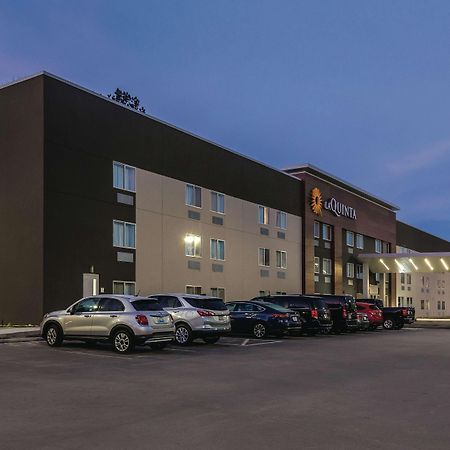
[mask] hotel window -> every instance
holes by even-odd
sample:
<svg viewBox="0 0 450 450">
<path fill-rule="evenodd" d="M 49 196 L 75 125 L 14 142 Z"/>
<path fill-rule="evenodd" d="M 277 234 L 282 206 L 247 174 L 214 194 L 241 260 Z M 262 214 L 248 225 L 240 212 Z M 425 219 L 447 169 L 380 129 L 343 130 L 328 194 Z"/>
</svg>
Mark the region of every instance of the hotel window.
<svg viewBox="0 0 450 450">
<path fill-rule="evenodd" d="M 113 187 L 119 189 L 135 192 L 136 191 L 135 184 L 135 168 L 118 162 L 113 162 Z"/>
<path fill-rule="evenodd" d="M 286 213 L 281 211 L 277 211 L 276 216 L 276 226 L 281 229 L 286 229 L 287 227 L 287 215 Z"/>
<path fill-rule="evenodd" d="M 136 225 L 133 223 L 131 223 L 115 220 L 113 222 L 113 244 L 115 247 L 130 248 L 134 249 L 136 242 Z"/>
<path fill-rule="evenodd" d="M 211 288 L 211 295 L 214 297 L 220 298 L 223 300 L 225 300 L 225 289 L 223 288 Z"/>
<path fill-rule="evenodd" d="M 425 301 L 423 300 L 421 300 L 420 303 L 421 310 L 424 310 L 425 308 Z"/>
<path fill-rule="evenodd" d="M 224 207 L 225 209 L 225 203 L 224 194 L 212 191 L 211 194 L 211 211 L 216 212 L 222 214 L 226 213 L 225 212 Z"/>
<path fill-rule="evenodd" d="M 390 243 L 386 242 L 383 242 L 382 245 L 383 249 L 383 253 L 390 253 Z"/>
<path fill-rule="evenodd" d="M 320 274 L 320 258 L 318 257 L 314 257 L 314 273 L 316 274 Z"/>
<path fill-rule="evenodd" d="M 442 310 L 445 310 L 446 309 L 445 300 L 444 300 L 440 303 L 442 303 Z"/>
<path fill-rule="evenodd" d="M 322 273 L 325 275 L 332 275 L 332 263 L 331 259 L 323 258 L 322 263 Z"/>
<path fill-rule="evenodd" d="M 382 251 L 382 244 L 381 240 L 376 239 L 375 242 L 375 252 L 377 253 L 381 253 Z"/>
<path fill-rule="evenodd" d="M 113 281 L 113 294 L 124 295 L 135 295 L 135 287 L 136 283 L 134 282 L 122 281 Z"/>
<path fill-rule="evenodd" d="M 356 234 L 356 247 L 359 249 L 364 249 L 364 236 L 361 234 Z"/>
<path fill-rule="evenodd" d="M 186 190 L 185 194 L 186 196 L 185 201 L 186 205 L 194 207 L 201 208 L 202 206 L 202 192 L 200 187 L 191 184 L 187 184 L 186 186 Z"/>
<path fill-rule="evenodd" d="M 210 258 L 216 260 L 225 260 L 225 241 L 216 239 L 211 239 L 210 242 Z"/>
<path fill-rule="evenodd" d="M 186 256 L 195 257 L 201 257 L 201 236 L 190 234 L 186 234 L 184 241 L 185 241 L 185 254 Z"/>
<path fill-rule="evenodd" d="M 380 273 L 375 273 L 375 280 L 376 282 L 380 282 Z"/>
<path fill-rule="evenodd" d="M 270 266 L 270 250 L 266 248 L 259 248 L 258 257 L 258 262 L 260 266 L 266 266 L 266 267 Z"/>
<path fill-rule="evenodd" d="M 437 304 L 437 309 L 440 310 L 441 310 L 441 303 L 438 299 Z"/>
<path fill-rule="evenodd" d="M 316 221 L 314 221 L 314 238 L 320 238 L 320 223 Z"/>
<path fill-rule="evenodd" d="M 322 224 L 322 231 L 323 239 L 329 241 L 333 240 L 332 239 L 332 228 L 330 225 L 326 224 Z"/>
<path fill-rule="evenodd" d="M 363 265 L 361 264 L 356 264 L 356 278 L 359 279 L 363 279 Z"/>
<path fill-rule="evenodd" d="M 347 263 L 346 267 L 347 275 L 348 278 L 354 278 L 355 272 L 355 267 L 353 263 Z"/>
<path fill-rule="evenodd" d="M 406 284 L 410 284 L 412 283 L 412 279 L 411 274 L 406 274 Z"/>
<path fill-rule="evenodd" d="M 259 224 L 268 225 L 269 223 L 269 209 L 268 207 L 260 206 L 258 208 L 258 220 Z"/>
<path fill-rule="evenodd" d="M 400 276 L 400 280 L 401 284 L 405 284 L 405 273 L 401 273 Z"/>
<path fill-rule="evenodd" d="M 201 295 L 202 293 L 202 287 L 200 286 L 186 285 L 186 294 L 195 295 Z"/>
<path fill-rule="evenodd" d="M 354 233 L 351 231 L 346 231 L 346 242 L 347 246 L 352 247 L 354 247 Z"/>
<path fill-rule="evenodd" d="M 277 249 L 276 254 L 276 266 L 277 268 L 286 269 L 287 267 L 287 252 L 285 251 L 278 251 Z"/>
</svg>

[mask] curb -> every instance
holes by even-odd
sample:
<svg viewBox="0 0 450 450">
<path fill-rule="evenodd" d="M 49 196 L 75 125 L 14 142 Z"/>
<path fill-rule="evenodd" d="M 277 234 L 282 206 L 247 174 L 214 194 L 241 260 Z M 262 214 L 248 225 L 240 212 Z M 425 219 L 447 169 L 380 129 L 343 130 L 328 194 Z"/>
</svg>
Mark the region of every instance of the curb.
<svg viewBox="0 0 450 450">
<path fill-rule="evenodd" d="M 40 337 L 13 337 L 9 338 L 4 338 L 0 339 L 0 345 L 3 344 L 14 343 L 29 342 L 42 341 L 44 340 Z"/>
<path fill-rule="evenodd" d="M 40 332 L 38 331 L 24 331 L 22 332 L 14 332 L 2 334 L 0 336 L 0 343 L 6 340 L 13 338 L 36 338 L 40 337 Z"/>
<path fill-rule="evenodd" d="M 408 328 L 425 328 L 444 329 L 450 329 L 450 323 L 446 322 L 425 322 L 419 321 L 421 322 L 416 322 L 413 324 L 407 325 Z"/>
</svg>

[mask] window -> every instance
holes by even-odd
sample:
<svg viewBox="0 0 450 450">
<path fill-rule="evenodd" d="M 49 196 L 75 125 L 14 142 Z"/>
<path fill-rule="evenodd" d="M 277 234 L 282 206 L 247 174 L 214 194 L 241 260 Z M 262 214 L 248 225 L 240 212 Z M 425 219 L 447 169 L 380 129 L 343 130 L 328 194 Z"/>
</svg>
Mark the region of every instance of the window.
<svg viewBox="0 0 450 450">
<path fill-rule="evenodd" d="M 201 188 L 197 186 L 189 184 L 187 184 L 186 187 L 186 197 L 185 201 L 186 205 L 194 207 L 201 208 L 202 206 L 202 197 L 201 192 L 202 194 Z"/>
<path fill-rule="evenodd" d="M 197 286 L 187 285 L 186 288 L 186 294 L 197 295 L 201 295 L 202 293 L 202 288 L 201 286 Z"/>
<path fill-rule="evenodd" d="M 351 231 L 346 231 L 346 245 L 350 247 L 354 247 L 354 233 Z"/>
<path fill-rule="evenodd" d="M 359 279 L 363 279 L 363 265 L 361 264 L 356 264 L 356 278 Z"/>
<path fill-rule="evenodd" d="M 322 273 L 325 275 L 331 275 L 332 273 L 332 263 L 331 259 L 323 258 L 322 263 Z"/>
<path fill-rule="evenodd" d="M 318 257 L 314 257 L 314 273 L 316 274 L 320 274 L 320 258 Z"/>
<path fill-rule="evenodd" d="M 214 297 L 220 298 L 223 300 L 225 300 L 225 289 L 223 288 L 211 288 L 211 295 Z"/>
<path fill-rule="evenodd" d="M 446 309 L 445 300 L 444 300 L 440 303 L 442 303 L 442 310 L 445 310 Z"/>
<path fill-rule="evenodd" d="M 211 194 L 211 211 L 223 214 L 225 213 L 225 209 L 224 211 L 225 205 L 224 194 L 212 191 Z"/>
<path fill-rule="evenodd" d="M 421 310 L 424 310 L 425 308 L 425 301 L 423 300 L 421 300 L 420 303 Z"/>
<path fill-rule="evenodd" d="M 277 211 L 276 218 L 276 226 L 281 229 L 286 229 L 287 227 L 287 215 L 286 213 L 281 211 Z"/>
<path fill-rule="evenodd" d="M 133 223 L 131 223 L 115 220 L 113 222 L 113 244 L 115 247 L 132 248 L 136 248 L 136 225 Z"/>
<path fill-rule="evenodd" d="M 135 295 L 135 282 L 121 281 L 113 281 L 113 294 L 131 295 Z"/>
<path fill-rule="evenodd" d="M 276 267 L 279 268 L 286 269 L 287 267 L 287 252 L 285 251 L 281 251 L 277 250 L 276 253 Z"/>
<path fill-rule="evenodd" d="M 376 239 L 375 242 L 375 252 L 377 253 L 381 253 L 382 251 L 382 244 L 381 240 Z"/>
<path fill-rule="evenodd" d="M 406 274 L 406 282 L 407 284 L 411 284 L 412 283 L 412 279 L 411 274 Z"/>
<path fill-rule="evenodd" d="M 266 248 L 259 248 L 258 258 L 258 262 L 260 266 L 270 266 L 270 250 Z"/>
<path fill-rule="evenodd" d="M 383 249 L 383 253 L 389 253 L 390 251 L 390 243 L 384 242 L 382 244 Z"/>
<path fill-rule="evenodd" d="M 186 256 L 195 257 L 201 257 L 201 236 L 190 234 L 186 234 L 184 241 L 185 241 L 185 254 Z"/>
<path fill-rule="evenodd" d="M 314 238 L 320 238 L 320 223 L 316 221 L 314 221 Z"/>
<path fill-rule="evenodd" d="M 380 282 L 380 273 L 375 273 L 375 280 L 376 282 Z"/>
<path fill-rule="evenodd" d="M 347 263 L 346 268 L 347 277 L 350 278 L 354 278 L 355 272 L 355 267 L 353 263 Z"/>
<path fill-rule="evenodd" d="M 157 299 L 155 298 L 150 298 L 146 299 L 133 301 L 131 303 L 135 310 L 138 311 L 159 311 L 163 310 L 163 307 L 159 304 Z"/>
<path fill-rule="evenodd" d="M 399 296 L 398 299 L 398 305 L 396 305 L 400 307 L 403 306 L 403 302 L 404 298 L 403 296 Z"/>
<path fill-rule="evenodd" d="M 176 308 L 181 307 L 183 306 L 178 298 L 173 296 L 167 296 L 161 295 L 163 296 L 157 296 L 158 301 L 159 305 L 163 308 Z"/>
<path fill-rule="evenodd" d="M 259 224 L 268 225 L 269 223 L 269 209 L 268 207 L 260 206 L 258 208 L 258 220 Z"/>
<path fill-rule="evenodd" d="M 134 192 L 136 191 L 135 184 L 135 168 L 118 162 L 113 162 L 113 187 L 116 188 L 129 191 Z"/>
<path fill-rule="evenodd" d="M 210 242 L 210 258 L 216 260 L 225 260 L 225 241 L 216 239 L 211 239 Z"/>
<path fill-rule="evenodd" d="M 359 249 L 364 249 L 364 236 L 361 234 L 356 234 L 356 247 Z"/>
<path fill-rule="evenodd" d="M 329 241 L 333 240 L 332 239 L 332 228 L 330 225 L 326 224 L 322 224 L 322 231 L 323 239 Z"/>
<path fill-rule="evenodd" d="M 400 280 L 401 284 L 405 284 L 405 273 L 401 273 L 400 276 Z"/>
<path fill-rule="evenodd" d="M 83 313 L 88 312 L 94 312 L 98 310 L 98 305 L 99 299 L 95 298 L 87 298 L 77 303 L 72 309 L 72 313 L 75 314 Z"/>
<path fill-rule="evenodd" d="M 99 311 L 124 311 L 125 309 L 124 305 L 123 304 L 120 300 L 112 298 L 102 298 L 99 303 Z"/>
<path fill-rule="evenodd" d="M 199 308 L 211 310 L 216 311 L 226 311 L 227 308 L 223 301 L 217 298 L 212 298 L 206 297 L 202 298 L 184 297 L 182 298 L 195 308 Z"/>
<path fill-rule="evenodd" d="M 441 301 L 438 300 L 437 303 L 437 309 L 440 310 L 441 310 Z"/>
</svg>

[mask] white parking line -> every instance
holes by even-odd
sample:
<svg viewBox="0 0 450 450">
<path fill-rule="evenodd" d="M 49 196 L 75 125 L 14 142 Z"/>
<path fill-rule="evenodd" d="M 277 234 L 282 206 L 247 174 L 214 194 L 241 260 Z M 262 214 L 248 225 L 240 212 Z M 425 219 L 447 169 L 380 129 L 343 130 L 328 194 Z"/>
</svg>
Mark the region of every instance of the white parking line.
<svg viewBox="0 0 450 450">
<path fill-rule="evenodd" d="M 243 346 L 247 345 L 247 344 L 249 341 L 249 339 L 245 339 L 241 344 L 241 346 Z"/>
</svg>

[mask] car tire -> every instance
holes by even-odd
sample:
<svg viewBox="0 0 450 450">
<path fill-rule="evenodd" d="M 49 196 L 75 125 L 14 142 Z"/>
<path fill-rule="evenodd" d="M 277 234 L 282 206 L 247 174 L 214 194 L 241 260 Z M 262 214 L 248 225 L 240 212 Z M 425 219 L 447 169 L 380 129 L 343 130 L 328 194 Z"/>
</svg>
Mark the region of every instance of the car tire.
<svg viewBox="0 0 450 450">
<path fill-rule="evenodd" d="M 265 324 L 261 322 L 258 322 L 254 324 L 252 331 L 253 336 L 258 339 L 262 339 L 266 337 L 268 333 L 268 329 L 266 325 Z"/>
<path fill-rule="evenodd" d="M 176 326 L 175 337 L 175 343 L 182 346 L 188 345 L 192 342 L 193 338 L 193 334 L 191 328 L 187 325 L 183 323 Z"/>
<path fill-rule="evenodd" d="M 153 350 L 162 350 L 167 347 L 168 343 L 169 342 L 155 342 L 150 344 L 150 348 Z"/>
<path fill-rule="evenodd" d="M 220 337 L 221 336 L 205 336 L 204 338 L 203 336 L 203 341 L 207 344 L 214 344 L 219 341 Z"/>
<path fill-rule="evenodd" d="M 49 324 L 45 329 L 45 335 L 44 337 L 47 343 L 50 347 L 58 347 L 62 345 L 63 339 L 63 332 L 61 326 L 60 326 L 56 324 Z"/>
<path fill-rule="evenodd" d="M 395 329 L 395 322 L 391 319 L 387 319 L 383 320 L 383 328 L 387 330 L 391 330 Z"/>
<path fill-rule="evenodd" d="M 114 350 L 118 353 L 123 354 L 129 353 L 133 351 L 135 345 L 135 341 L 134 337 L 130 331 L 123 329 L 119 329 L 113 334 L 112 341 Z"/>
</svg>

